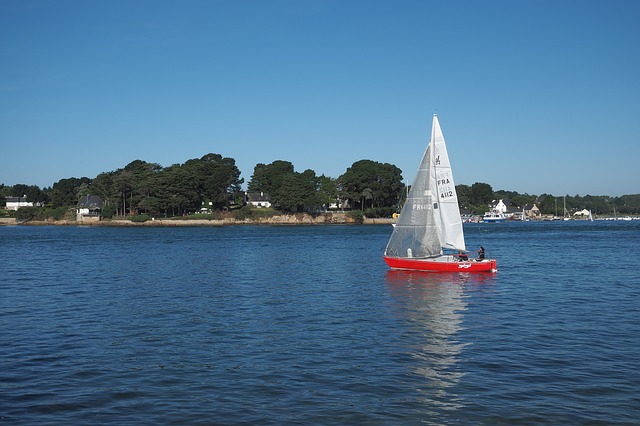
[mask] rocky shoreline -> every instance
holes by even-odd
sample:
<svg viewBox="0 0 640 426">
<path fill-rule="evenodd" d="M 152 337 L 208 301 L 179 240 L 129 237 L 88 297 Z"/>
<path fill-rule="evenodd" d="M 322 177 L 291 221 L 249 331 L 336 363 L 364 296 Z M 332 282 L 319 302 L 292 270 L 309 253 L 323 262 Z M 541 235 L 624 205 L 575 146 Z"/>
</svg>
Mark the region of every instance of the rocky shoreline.
<svg viewBox="0 0 640 426">
<path fill-rule="evenodd" d="M 98 221 L 83 222 L 72 220 L 59 220 L 31 221 L 19 223 L 13 218 L 0 218 L 0 225 L 39 226 L 103 226 L 168 227 L 194 227 L 244 225 L 315 225 L 338 224 L 356 224 L 354 220 L 344 215 L 324 215 L 314 216 L 303 214 L 305 215 L 287 215 L 275 216 L 268 218 L 237 220 L 229 218 L 225 219 L 154 219 L 143 222 L 136 222 L 126 219 L 106 219 Z M 393 219 L 375 218 L 365 218 L 362 224 L 371 225 L 384 224 L 388 225 L 393 223 Z"/>
</svg>

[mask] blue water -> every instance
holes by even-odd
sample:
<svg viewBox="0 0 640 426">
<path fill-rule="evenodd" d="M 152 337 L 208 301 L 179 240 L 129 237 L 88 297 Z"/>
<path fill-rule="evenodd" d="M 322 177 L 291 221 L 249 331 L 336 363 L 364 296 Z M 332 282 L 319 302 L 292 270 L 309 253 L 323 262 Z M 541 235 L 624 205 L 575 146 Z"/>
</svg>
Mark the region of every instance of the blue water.
<svg viewBox="0 0 640 426">
<path fill-rule="evenodd" d="M 0 227 L 0 423 L 13 425 L 110 424 L 368 424 L 637 424 L 640 419 L 640 283 L 637 260 L 640 249 L 640 221 L 465 224 L 468 248 L 486 247 L 488 257 L 498 258 L 498 274 L 428 274 L 389 271 L 381 257 L 392 227 L 386 226 L 246 226 L 198 228 Z"/>
</svg>

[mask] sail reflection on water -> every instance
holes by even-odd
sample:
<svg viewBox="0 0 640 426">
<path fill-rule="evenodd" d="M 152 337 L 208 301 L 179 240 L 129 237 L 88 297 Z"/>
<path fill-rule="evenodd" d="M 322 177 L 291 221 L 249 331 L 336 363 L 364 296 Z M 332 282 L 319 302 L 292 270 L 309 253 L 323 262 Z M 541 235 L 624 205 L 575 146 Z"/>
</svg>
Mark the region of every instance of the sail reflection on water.
<svg viewBox="0 0 640 426">
<path fill-rule="evenodd" d="M 423 384 L 418 390 L 423 396 L 422 401 L 426 406 L 439 410 L 455 410 L 463 407 L 461 397 L 456 394 L 455 387 L 466 374 L 459 366 L 462 350 L 472 343 L 460 341 L 458 334 L 464 330 L 463 319 L 468 306 L 465 290 L 467 285 L 486 280 L 492 278 L 483 274 L 437 273 L 430 273 L 414 271 L 389 270 L 386 275 L 387 288 L 396 305 L 398 315 L 406 321 L 409 330 L 402 339 L 406 340 L 407 350 L 413 361 L 412 374 L 418 376 Z"/>
</svg>

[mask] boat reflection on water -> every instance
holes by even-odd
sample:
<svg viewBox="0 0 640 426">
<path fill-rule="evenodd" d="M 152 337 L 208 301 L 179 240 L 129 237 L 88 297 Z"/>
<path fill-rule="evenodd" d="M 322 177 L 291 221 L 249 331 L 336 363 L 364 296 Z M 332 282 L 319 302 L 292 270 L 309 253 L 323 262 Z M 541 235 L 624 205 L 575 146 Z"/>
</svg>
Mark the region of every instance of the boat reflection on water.
<svg viewBox="0 0 640 426">
<path fill-rule="evenodd" d="M 418 385 L 419 391 L 423 396 L 421 403 L 435 412 L 456 410 L 463 407 L 463 401 L 456 393 L 454 388 L 466 373 L 459 366 L 461 352 L 472 343 L 460 341 L 458 334 L 464 330 L 463 320 L 468 307 L 466 291 L 470 286 L 493 283 L 494 275 L 488 274 L 434 273 L 414 271 L 390 270 L 386 275 L 387 288 L 395 303 L 396 313 L 401 321 L 405 321 L 407 330 L 400 338 L 412 360 L 411 371 L 423 385 Z"/>
</svg>

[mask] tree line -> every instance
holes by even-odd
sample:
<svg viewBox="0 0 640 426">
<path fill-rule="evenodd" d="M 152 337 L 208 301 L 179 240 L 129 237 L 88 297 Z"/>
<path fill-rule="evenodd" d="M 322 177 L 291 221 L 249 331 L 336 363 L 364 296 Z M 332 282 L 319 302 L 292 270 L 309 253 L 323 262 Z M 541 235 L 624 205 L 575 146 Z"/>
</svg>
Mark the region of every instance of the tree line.
<svg viewBox="0 0 640 426">
<path fill-rule="evenodd" d="M 244 203 L 243 179 L 234 159 L 210 153 L 198 159 L 190 159 L 184 163 L 163 167 L 159 164 L 136 160 L 117 170 L 98 174 L 93 178 L 86 177 L 61 179 L 50 187 L 40 188 L 34 185 L 19 184 L 11 186 L 0 184 L 0 194 L 2 201 L 9 196 L 26 196 L 28 201 L 48 209 L 74 208 L 85 195 L 99 195 L 105 203 L 102 214 L 107 217 L 141 214 L 162 217 L 181 216 L 198 212 L 203 208 L 212 211 L 221 211 L 241 208 Z M 277 210 L 289 213 L 323 211 L 336 202 L 351 210 L 358 210 L 370 217 L 390 217 L 392 213 L 399 211 L 407 192 L 400 169 L 394 165 L 370 160 L 357 161 L 337 178 L 318 175 L 311 169 L 296 173 L 292 162 L 278 160 L 268 164 L 257 164 L 247 186 L 247 191 L 268 193 L 273 207 Z M 498 199 L 510 199 L 514 208 L 520 208 L 535 203 L 543 214 L 558 214 L 558 200 L 571 211 L 587 208 L 597 215 L 620 214 L 640 214 L 640 194 L 617 197 L 581 195 L 559 197 L 550 194 L 532 195 L 502 190 L 494 191 L 490 184 L 477 182 L 472 185 L 456 185 L 460 206 L 481 215 L 488 210 L 491 202 Z"/>
</svg>

